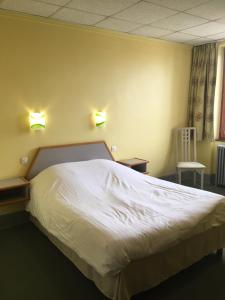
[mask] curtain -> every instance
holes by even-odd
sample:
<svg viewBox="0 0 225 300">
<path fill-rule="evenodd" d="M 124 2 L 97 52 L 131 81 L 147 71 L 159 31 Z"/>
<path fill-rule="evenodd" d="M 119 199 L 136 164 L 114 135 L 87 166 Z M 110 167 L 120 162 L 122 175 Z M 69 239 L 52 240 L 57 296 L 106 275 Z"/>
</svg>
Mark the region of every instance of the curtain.
<svg viewBox="0 0 225 300">
<path fill-rule="evenodd" d="M 225 140 L 225 59 L 224 60 L 223 71 L 222 89 L 221 108 L 220 123 L 219 135 L 219 139 L 221 140 Z M 224 50 L 224 59 L 225 58 L 225 52 Z"/>
<path fill-rule="evenodd" d="M 212 142 L 214 138 L 213 121 L 215 88 L 216 82 L 217 60 L 217 47 L 215 43 L 212 43 L 193 47 L 192 54 L 191 77 L 190 79 L 189 92 L 188 119 L 188 125 L 192 127 L 196 127 L 197 137 L 197 141 L 207 140 Z"/>
</svg>

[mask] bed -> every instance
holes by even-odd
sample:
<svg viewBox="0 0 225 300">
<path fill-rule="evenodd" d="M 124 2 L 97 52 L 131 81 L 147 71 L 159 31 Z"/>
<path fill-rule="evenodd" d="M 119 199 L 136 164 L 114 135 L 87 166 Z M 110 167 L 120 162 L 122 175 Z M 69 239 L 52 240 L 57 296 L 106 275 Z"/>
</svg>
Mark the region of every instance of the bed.
<svg viewBox="0 0 225 300">
<path fill-rule="evenodd" d="M 39 148 L 26 176 L 31 182 L 31 199 L 27 208 L 31 215 L 31 220 L 74 264 L 87 278 L 93 281 L 106 297 L 115 300 L 127 300 L 137 293 L 152 288 L 168 278 L 191 265 L 210 253 L 225 247 L 225 198 L 220 195 L 175 184 L 139 173 L 115 162 L 106 144 L 102 141 L 95 142 Z"/>
</svg>

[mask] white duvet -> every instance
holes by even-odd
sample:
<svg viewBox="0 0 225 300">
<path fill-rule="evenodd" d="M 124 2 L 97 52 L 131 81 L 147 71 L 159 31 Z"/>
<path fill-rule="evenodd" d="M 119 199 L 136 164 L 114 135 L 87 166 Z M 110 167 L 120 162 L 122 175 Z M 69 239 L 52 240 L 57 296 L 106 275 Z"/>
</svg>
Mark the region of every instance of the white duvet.
<svg viewBox="0 0 225 300">
<path fill-rule="evenodd" d="M 101 159 L 88 161 L 61 164 L 47 168 L 34 178 L 31 183 L 31 199 L 28 208 L 32 215 L 37 218 L 44 228 L 73 250 L 101 275 L 114 274 L 121 271 L 130 261 L 146 257 L 154 253 L 162 251 L 174 245 L 180 241 L 207 230 L 212 227 L 220 225 L 225 222 L 225 200 L 223 196 L 196 189 L 186 187 L 141 174 L 115 162 Z"/>
</svg>

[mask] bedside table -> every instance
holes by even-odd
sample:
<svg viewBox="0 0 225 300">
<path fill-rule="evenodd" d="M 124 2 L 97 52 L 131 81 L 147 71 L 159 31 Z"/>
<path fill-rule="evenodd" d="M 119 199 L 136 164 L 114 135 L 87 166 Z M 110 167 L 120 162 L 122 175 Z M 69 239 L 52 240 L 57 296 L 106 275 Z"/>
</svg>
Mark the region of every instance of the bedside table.
<svg viewBox="0 0 225 300">
<path fill-rule="evenodd" d="M 149 161 L 137 158 L 132 158 L 130 159 L 120 160 L 116 162 L 119 163 L 132 169 L 144 174 L 148 174 L 147 169 L 147 165 L 149 162 Z"/>
<path fill-rule="evenodd" d="M 29 181 L 22 177 L 18 177 L 20 178 L 15 178 L 3 180 L 0 180 L 0 206 L 9 205 L 17 203 L 21 203 L 25 202 L 29 200 Z"/>
</svg>

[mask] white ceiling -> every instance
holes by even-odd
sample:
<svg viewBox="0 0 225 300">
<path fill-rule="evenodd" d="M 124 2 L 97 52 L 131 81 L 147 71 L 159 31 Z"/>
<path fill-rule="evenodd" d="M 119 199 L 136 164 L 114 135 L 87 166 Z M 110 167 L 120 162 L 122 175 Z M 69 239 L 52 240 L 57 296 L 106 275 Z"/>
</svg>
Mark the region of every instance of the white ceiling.
<svg viewBox="0 0 225 300">
<path fill-rule="evenodd" d="M 212 41 L 225 40 L 225 0 L 133 0 L 0 0 L 0 9 L 10 10 L 60 20 L 67 22 L 92 26 L 122 32 L 149 37 L 159 38 L 165 40 L 191 44 L 196 45 Z"/>
</svg>

